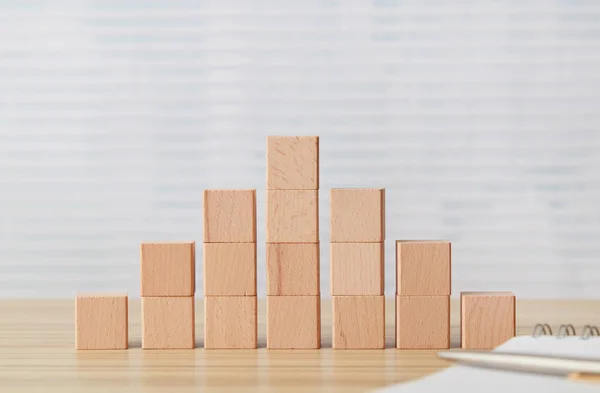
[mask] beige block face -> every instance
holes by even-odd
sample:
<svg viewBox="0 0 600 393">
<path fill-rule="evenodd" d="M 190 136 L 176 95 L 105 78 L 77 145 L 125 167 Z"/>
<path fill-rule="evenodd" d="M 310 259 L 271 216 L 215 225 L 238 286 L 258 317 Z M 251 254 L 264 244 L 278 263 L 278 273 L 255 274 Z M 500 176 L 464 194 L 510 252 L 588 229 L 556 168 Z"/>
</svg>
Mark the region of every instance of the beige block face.
<svg viewBox="0 0 600 393">
<path fill-rule="evenodd" d="M 252 242 L 256 242 L 256 189 L 223 189 L 221 190 L 204 190 L 204 242 L 209 243 Z"/>
<path fill-rule="evenodd" d="M 256 257 L 256 243 L 204 243 L 203 249 L 204 263 L 204 296 L 255 296 L 257 280 L 256 275 L 257 262 Z"/>
<path fill-rule="evenodd" d="M 396 296 L 396 347 L 400 349 L 446 349 L 450 347 L 450 296 Z"/>
<path fill-rule="evenodd" d="M 303 191 L 291 190 L 267 190 L 267 223 L 266 234 L 268 243 L 315 243 L 319 242 L 318 208 L 318 191 L 314 190 Z"/>
<path fill-rule="evenodd" d="M 141 296 L 147 297 L 174 296 L 193 296 L 195 291 L 195 242 L 168 242 L 160 243 L 141 243 Z"/>
<path fill-rule="evenodd" d="M 238 296 L 234 297 L 205 297 L 205 328 L 204 345 L 206 349 L 252 349 L 257 348 L 257 298 L 254 296 Z"/>
<path fill-rule="evenodd" d="M 195 320 L 194 297 L 142 297 L 141 301 L 142 309 L 142 349 L 191 349 L 195 347 Z"/>
<path fill-rule="evenodd" d="M 320 296 L 267 296 L 267 348 L 274 349 L 319 349 L 321 346 L 321 321 Z"/>
<path fill-rule="evenodd" d="M 417 296 L 419 295 L 428 296 L 432 295 L 447 296 L 451 294 L 451 246 L 450 242 L 444 241 L 397 241 L 396 246 L 396 275 L 397 295 Z"/>
<path fill-rule="evenodd" d="M 330 193 L 330 206 L 331 212 L 330 225 L 331 243 L 370 242 L 383 242 L 385 239 L 385 189 L 332 189 Z"/>
<path fill-rule="evenodd" d="M 315 136 L 269 136 L 267 139 L 267 189 L 294 190 L 315 190 L 319 189 L 319 137 Z"/>
<path fill-rule="evenodd" d="M 126 295 L 81 295 L 76 297 L 76 349 L 81 350 L 107 350 L 128 349 L 128 299 Z"/>
<path fill-rule="evenodd" d="M 492 349 L 502 344 L 511 338 L 515 336 L 516 326 L 516 297 L 511 292 L 463 292 L 461 295 L 461 345 L 463 349 Z"/>
<path fill-rule="evenodd" d="M 295 244 L 291 243 L 287 244 L 283 243 L 269 243 L 266 245 L 267 267 L 267 296 L 315 296 L 320 294 L 320 262 L 319 243 L 303 243 Z"/>
<path fill-rule="evenodd" d="M 332 345 L 333 349 L 385 349 L 385 303 L 384 296 L 332 296 Z"/>
<path fill-rule="evenodd" d="M 384 250 L 383 243 L 331 243 L 330 247 L 331 269 L 331 295 L 336 296 L 343 295 L 348 296 L 363 295 L 384 295 Z"/>
</svg>

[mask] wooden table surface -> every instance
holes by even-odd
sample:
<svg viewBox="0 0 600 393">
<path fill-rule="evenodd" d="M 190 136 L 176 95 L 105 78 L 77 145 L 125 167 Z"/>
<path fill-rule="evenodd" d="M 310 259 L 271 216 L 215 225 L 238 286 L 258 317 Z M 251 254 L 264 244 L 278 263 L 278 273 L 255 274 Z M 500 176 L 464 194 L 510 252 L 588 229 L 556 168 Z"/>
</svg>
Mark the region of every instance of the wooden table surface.
<svg viewBox="0 0 600 393">
<path fill-rule="evenodd" d="M 323 299 L 322 318 L 323 350 L 266 350 L 265 345 L 265 303 L 259 301 L 259 328 L 260 348 L 256 350 L 203 350 L 202 345 L 202 301 L 197 301 L 197 332 L 198 348 L 194 350 L 164 351 L 140 350 L 140 301 L 130 300 L 130 349 L 125 351 L 75 351 L 74 346 L 74 300 L 8 300 L 0 301 L 0 391 L 4 393 L 13 392 L 103 392 L 164 392 L 173 390 L 179 393 L 204 391 L 241 392 L 259 391 L 264 392 L 364 392 L 427 375 L 447 367 L 449 363 L 435 358 L 435 351 L 401 351 L 393 348 L 394 302 L 390 298 L 386 304 L 387 336 L 387 350 L 344 351 L 331 349 L 331 302 Z M 517 306 L 518 322 L 518 334 L 530 334 L 532 326 L 538 322 L 546 322 L 555 328 L 562 323 L 573 323 L 578 330 L 586 323 L 600 324 L 600 302 L 596 301 L 519 301 Z M 458 302 L 452 302 L 452 344 L 457 347 L 459 338 Z"/>
</svg>

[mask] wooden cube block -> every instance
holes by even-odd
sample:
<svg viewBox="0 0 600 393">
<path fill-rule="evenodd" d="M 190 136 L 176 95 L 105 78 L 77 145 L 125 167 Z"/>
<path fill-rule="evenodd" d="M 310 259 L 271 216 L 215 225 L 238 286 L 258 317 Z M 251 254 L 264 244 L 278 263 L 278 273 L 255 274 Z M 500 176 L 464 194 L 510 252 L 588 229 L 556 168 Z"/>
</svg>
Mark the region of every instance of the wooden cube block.
<svg viewBox="0 0 600 393">
<path fill-rule="evenodd" d="M 332 296 L 332 349 L 385 349 L 385 301 L 384 296 Z"/>
<path fill-rule="evenodd" d="M 274 349 L 319 349 L 321 346 L 321 323 L 320 296 L 267 296 L 267 348 Z"/>
<path fill-rule="evenodd" d="M 450 347 L 450 296 L 396 296 L 396 347 L 400 349 L 446 349 Z"/>
<path fill-rule="evenodd" d="M 190 349 L 195 348 L 195 312 L 194 297 L 141 297 L 142 315 L 142 349 Z"/>
<path fill-rule="evenodd" d="M 296 190 L 315 190 L 319 189 L 319 137 L 315 136 L 269 136 L 267 139 L 267 189 Z"/>
<path fill-rule="evenodd" d="M 451 246 L 450 242 L 444 241 L 397 241 L 396 246 L 396 280 L 397 294 L 402 295 L 415 296 L 419 295 L 428 296 L 436 295 L 443 296 L 451 295 Z"/>
<path fill-rule="evenodd" d="M 384 295 L 384 243 L 331 243 L 330 247 L 331 271 L 331 295 L 336 296 L 343 295 L 347 296 L 362 295 Z"/>
<path fill-rule="evenodd" d="M 320 294 L 320 250 L 319 243 L 268 243 L 266 246 L 267 278 L 267 296 L 315 296 Z"/>
<path fill-rule="evenodd" d="M 257 300 L 256 296 L 232 296 L 230 297 L 205 297 L 205 326 L 204 345 L 206 349 L 252 349 L 257 348 Z"/>
<path fill-rule="evenodd" d="M 251 242 L 256 242 L 256 189 L 222 189 L 220 190 L 204 190 L 204 243 L 212 243 Z"/>
<path fill-rule="evenodd" d="M 128 349 L 128 299 L 127 295 L 78 295 L 76 298 L 76 349 L 81 350 L 105 350 Z"/>
<path fill-rule="evenodd" d="M 256 272 L 257 266 L 256 243 L 204 243 L 203 251 L 204 257 L 204 296 L 255 296 L 257 281 Z"/>
<path fill-rule="evenodd" d="M 332 243 L 371 242 L 383 242 L 385 239 L 385 189 L 332 189 L 330 193 L 330 207 L 331 211 L 330 224 L 330 235 Z"/>
<path fill-rule="evenodd" d="M 179 296 L 177 297 L 189 296 L 193 296 L 195 292 L 195 242 L 160 242 L 155 243 L 141 243 L 141 296 L 146 297 Z"/>
<path fill-rule="evenodd" d="M 461 305 L 461 345 L 463 349 L 492 349 L 515 336 L 516 326 L 516 298 L 512 292 L 462 292 L 460 301 Z"/>
<path fill-rule="evenodd" d="M 318 208 L 318 190 L 267 190 L 267 226 L 266 234 L 268 243 L 316 243 L 319 241 Z"/>
</svg>

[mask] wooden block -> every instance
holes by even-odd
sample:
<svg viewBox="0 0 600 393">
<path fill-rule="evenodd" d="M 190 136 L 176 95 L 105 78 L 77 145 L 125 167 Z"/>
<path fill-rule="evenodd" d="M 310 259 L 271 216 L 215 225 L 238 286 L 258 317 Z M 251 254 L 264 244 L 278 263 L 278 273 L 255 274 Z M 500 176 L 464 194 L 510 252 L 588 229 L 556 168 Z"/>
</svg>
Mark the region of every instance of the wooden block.
<svg viewBox="0 0 600 393">
<path fill-rule="evenodd" d="M 400 349 L 448 349 L 450 345 L 450 296 L 396 296 L 396 347 Z"/>
<path fill-rule="evenodd" d="M 320 250 L 319 243 L 269 243 L 266 245 L 267 265 L 267 296 L 315 296 L 320 294 Z"/>
<path fill-rule="evenodd" d="M 77 295 L 76 300 L 76 350 L 105 350 L 128 349 L 128 299 L 127 295 Z"/>
<path fill-rule="evenodd" d="M 222 189 L 218 190 L 204 190 L 204 243 L 225 243 L 248 242 L 256 242 L 256 189 Z"/>
<path fill-rule="evenodd" d="M 267 226 L 266 234 L 268 243 L 315 243 L 319 242 L 318 208 L 318 190 L 267 190 Z"/>
<path fill-rule="evenodd" d="M 319 349 L 321 346 L 321 321 L 320 296 L 267 296 L 267 348 L 274 349 Z"/>
<path fill-rule="evenodd" d="M 331 269 L 331 294 L 334 296 L 346 295 L 344 296 L 365 295 L 384 295 L 384 243 L 331 243 L 330 247 Z"/>
<path fill-rule="evenodd" d="M 463 349 L 492 349 L 505 342 L 509 339 L 515 336 L 516 326 L 516 298 L 514 294 L 510 292 L 462 292 L 460 301 L 461 305 L 461 345 Z"/>
<path fill-rule="evenodd" d="M 256 270 L 257 266 L 256 243 L 204 243 L 203 251 L 204 257 L 204 296 L 255 296 L 257 283 Z"/>
<path fill-rule="evenodd" d="M 194 297 L 142 297 L 141 301 L 142 311 L 142 349 L 190 349 L 195 348 L 195 316 Z"/>
<path fill-rule="evenodd" d="M 319 189 L 319 136 L 269 136 L 267 139 L 267 189 L 296 190 L 315 190 Z"/>
<path fill-rule="evenodd" d="M 230 297 L 205 297 L 205 327 L 204 344 L 206 349 L 253 349 L 257 348 L 257 300 L 256 296 L 232 296 Z"/>
<path fill-rule="evenodd" d="M 402 295 L 415 296 L 419 295 L 428 296 L 433 295 L 446 296 L 451 295 L 451 243 L 447 241 L 396 241 L 396 280 L 397 294 Z"/>
<path fill-rule="evenodd" d="M 155 243 L 141 243 L 141 297 L 150 297 L 175 296 L 179 297 L 193 296 L 195 292 L 195 242 L 157 242 Z"/>
<path fill-rule="evenodd" d="M 385 348 L 385 301 L 384 296 L 332 296 L 332 345 L 333 349 L 381 349 Z"/>
<path fill-rule="evenodd" d="M 330 225 L 331 243 L 371 242 L 383 242 L 385 239 L 385 189 L 332 189 L 330 193 L 330 206 L 331 210 Z"/>
</svg>

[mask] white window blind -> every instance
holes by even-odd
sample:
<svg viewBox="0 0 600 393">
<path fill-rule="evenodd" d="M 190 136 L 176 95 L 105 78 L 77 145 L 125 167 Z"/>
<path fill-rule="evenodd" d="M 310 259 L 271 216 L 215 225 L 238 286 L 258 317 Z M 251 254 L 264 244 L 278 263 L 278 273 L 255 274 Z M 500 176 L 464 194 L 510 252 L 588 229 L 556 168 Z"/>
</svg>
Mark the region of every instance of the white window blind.
<svg viewBox="0 0 600 393">
<path fill-rule="evenodd" d="M 49 2 L 0 1 L 0 297 L 69 297 L 76 291 L 120 290 L 139 295 L 139 243 L 144 240 L 197 240 L 198 280 L 201 293 L 202 190 L 206 188 L 258 188 L 259 249 L 259 295 L 265 295 L 264 240 L 265 136 L 270 135 L 319 135 L 321 139 L 321 195 L 322 293 L 329 294 L 329 189 L 333 187 L 387 187 L 386 294 L 395 293 L 394 239 L 443 238 L 453 241 L 453 295 L 462 290 L 512 290 L 520 297 L 599 297 L 600 278 L 600 4 L 594 1 L 287 1 L 229 0 L 207 1 L 77 1 L 57 0 Z"/>
</svg>

